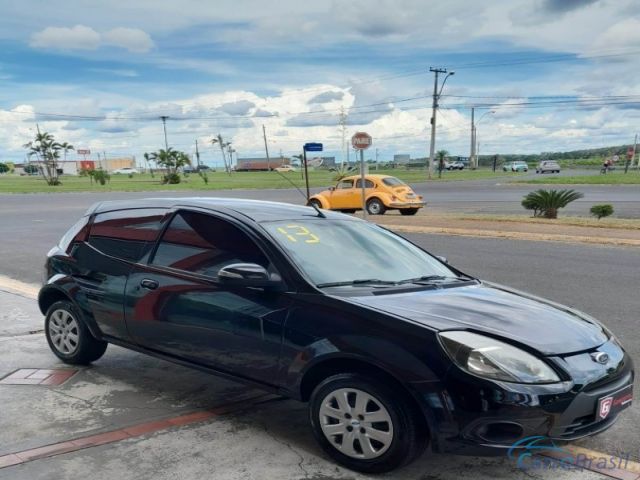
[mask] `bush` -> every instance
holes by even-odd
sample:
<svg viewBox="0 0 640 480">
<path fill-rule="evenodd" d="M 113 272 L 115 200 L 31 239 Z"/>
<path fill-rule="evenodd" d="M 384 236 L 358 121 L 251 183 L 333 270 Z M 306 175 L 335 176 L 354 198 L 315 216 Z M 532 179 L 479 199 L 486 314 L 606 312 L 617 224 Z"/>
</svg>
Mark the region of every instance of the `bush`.
<svg viewBox="0 0 640 480">
<path fill-rule="evenodd" d="M 205 184 L 208 184 L 209 182 L 208 176 L 206 172 L 200 171 L 199 170 L 198 175 L 201 177 Z"/>
<path fill-rule="evenodd" d="M 162 182 L 164 184 L 178 184 L 181 182 L 181 178 L 179 174 L 175 173 L 169 173 L 164 176 Z"/>
<path fill-rule="evenodd" d="M 557 218 L 558 210 L 565 207 L 571 202 L 583 197 L 583 194 L 572 189 L 556 190 L 549 190 L 539 189 L 526 195 L 523 199 L 521 203 L 524 208 L 528 210 L 533 210 L 534 216 L 538 217 L 543 216 L 546 218 L 553 219 Z"/>
<path fill-rule="evenodd" d="M 0 174 L 6 173 L 10 172 L 8 171 L 10 170 L 8 165 L 4 163 L 0 163 Z"/>
<path fill-rule="evenodd" d="M 37 166 L 35 165 L 25 165 L 23 169 L 24 173 L 29 174 L 35 174 L 39 173 L 39 170 Z"/>
<path fill-rule="evenodd" d="M 610 216 L 614 213 L 614 209 L 612 205 L 608 204 L 602 204 L 600 205 L 595 205 L 591 207 L 590 211 L 593 216 L 597 217 L 598 220 L 604 217 Z"/>
<path fill-rule="evenodd" d="M 110 179 L 110 175 L 107 171 L 103 170 L 94 170 L 92 174 L 93 179 L 98 183 L 101 185 L 105 185 Z"/>
</svg>

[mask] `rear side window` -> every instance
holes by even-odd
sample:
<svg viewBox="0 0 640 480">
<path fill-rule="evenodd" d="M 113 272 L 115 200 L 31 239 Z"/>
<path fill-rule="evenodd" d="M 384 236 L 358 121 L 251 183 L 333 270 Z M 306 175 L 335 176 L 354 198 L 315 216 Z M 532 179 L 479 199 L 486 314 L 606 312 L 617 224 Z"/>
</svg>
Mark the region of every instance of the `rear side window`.
<svg viewBox="0 0 640 480">
<path fill-rule="evenodd" d="M 156 239 L 166 212 L 164 209 L 132 209 L 119 211 L 108 212 L 96 215 L 92 224 L 89 236 L 89 244 L 104 254 L 119 258 L 127 261 L 138 262 L 150 251 Z"/>
<path fill-rule="evenodd" d="M 394 177 L 387 177 L 382 180 L 385 185 L 393 187 L 398 186 L 404 185 L 404 182 L 403 182 L 398 179 Z"/>
<path fill-rule="evenodd" d="M 375 186 L 374 182 L 368 179 L 365 179 L 365 188 L 374 188 Z M 362 180 L 360 179 L 359 178 L 356 182 L 356 188 L 362 188 Z"/>
<path fill-rule="evenodd" d="M 234 263 L 256 263 L 268 269 L 270 263 L 257 245 L 245 233 L 229 222 L 212 216 L 199 213 L 182 211 L 177 213 L 163 235 L 153 259 L 153 264 L 172 268 L 217 278 L 218 269 Z"/>
</svg>

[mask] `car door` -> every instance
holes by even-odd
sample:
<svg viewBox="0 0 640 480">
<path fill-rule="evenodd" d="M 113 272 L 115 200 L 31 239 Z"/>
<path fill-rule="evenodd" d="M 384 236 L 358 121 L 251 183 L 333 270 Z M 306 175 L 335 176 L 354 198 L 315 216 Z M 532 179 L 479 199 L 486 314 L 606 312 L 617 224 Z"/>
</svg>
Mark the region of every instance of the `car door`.
<svg viewBox="0 0 640 480">
<path fill-rule="evenodd" d="M 78 297 L 79 304 L 85 313 L 92 317 L 104 335 L 124 340 L 128 339 L 123 313 L 124 294 L 127 277 L 134 263 L 140 261 L 154 244 L 167 209 L 141 208 L 98 213 L 92 220 L 87 241 L 74 244 L 70 253 L 76 264 L 74 270 L 73 278 L 81 293 Z"/>
<path fill-rule="evenodd" d="M 331 193 L 330 199 L 331 209 L 353 209 L 360 208 L 360 204 L 359 204 L 354 186 L 354 179 L 344 179 L 337 183 L 336 187 Z"/>
<path fill-rule="evenodd" d="M 127 283 L 125 313 L 128 328 L 135 342 L 144 347 L 264 383 L 274 383 L 280 351 L 282 329 L 289 307 L 289 297 L 279 292 L 256 288 L 226 286 L 217 280 L 219 268 L 235 263 L 257 263 L 277 275 L 271 263 L 255 240 L 232 219 L 196 211 L 178 210 L 159 240 L 152 259 L 146 264 L 139 264 L 132 270 Z"/>
</svg>

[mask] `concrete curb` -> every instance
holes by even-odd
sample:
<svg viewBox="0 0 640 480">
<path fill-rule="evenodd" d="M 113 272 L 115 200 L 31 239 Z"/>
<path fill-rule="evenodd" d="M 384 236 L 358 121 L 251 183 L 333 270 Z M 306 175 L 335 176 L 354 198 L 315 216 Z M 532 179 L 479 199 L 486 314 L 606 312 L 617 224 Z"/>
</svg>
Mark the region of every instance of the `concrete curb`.
<svg viewBox="0 0 640 480">
<path fill-rule="evenodd" d="M 640 240 L 619 238 L 592 237 L 571 235 L 553 234 L 542 234 L 526 232 L 498 231 L 475 229 L 440 227 L 411 226 L 380 222 L 379 225 L 398 232 L 449 235 L 494 238 L 501 238 L 515 240 L 544 241 L 568 243 L 582 243 L 589 244 L 640 247 Z"/>
</svg>

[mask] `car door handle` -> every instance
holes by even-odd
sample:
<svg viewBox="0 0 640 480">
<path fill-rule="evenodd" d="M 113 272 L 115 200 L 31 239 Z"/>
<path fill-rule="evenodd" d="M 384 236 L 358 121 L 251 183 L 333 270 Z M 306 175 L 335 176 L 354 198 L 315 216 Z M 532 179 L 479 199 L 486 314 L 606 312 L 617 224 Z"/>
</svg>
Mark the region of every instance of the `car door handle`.
<svg viewBox="0 0 640 480">
<path fill-rule="evenodd" d="M 155 290 L 159 285 L 157 281 L 149 279 L 143 279 L 140 283 L 140 284 L 143 288 L 151 290 Z"/>
</svg>

